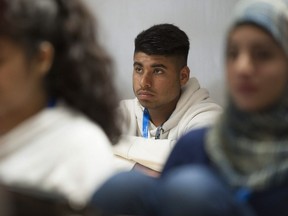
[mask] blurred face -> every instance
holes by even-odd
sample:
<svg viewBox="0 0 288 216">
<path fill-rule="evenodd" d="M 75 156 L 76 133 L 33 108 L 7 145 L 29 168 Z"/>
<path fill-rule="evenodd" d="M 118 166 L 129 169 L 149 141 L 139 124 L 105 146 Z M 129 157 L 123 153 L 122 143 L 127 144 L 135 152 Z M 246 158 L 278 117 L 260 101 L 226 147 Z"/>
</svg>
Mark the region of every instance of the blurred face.
<svg viewBox="0 0 288 216">
<path fill-rule="evenodd" d="M 26 111 L 32 109 L 38 102 L 44 98 L 44 93 L 42 79 L 43 81 L 43 74 L 40 73 L 41 69 L 38 63 L 36 65 L 36 60 L 30 60 L 28 61 L 23 50 L 19 45 L 12 41 L 4 37 L 0 37 L 0 129 L 3 129 L 4 119 L 12 120 L 16 116 L 20 116 L 22 113 L 24 117 Z"/>
<path fill-rule="evenodd" d="M 141 105 L 149 109 L 159 109 L 175 107 L 177 103 L 180 96 L 181 88 L 189 79 L 189 71 L 188 67 L 180 68 L 179 63 L 175 57 L 169 57 L 158 55 L 148 55 L 142 52 L 138 52 L 134 54 L 133 86 L 133 90 Z"/>
<path fill-rule="evenodd" d="M 279 45 L 275 42 L 271 36 L 260 28 L 252 25 L 242 25 L 237 27 L 230 33 L 227 46 L 226 69 L 227 73 L 228 85 L 232 99 L 238 108 L 244 111 L 252 112 L 264 110 L 275 103 L 282 97 L 287 86 L 288 72 L 287 57 Z"/>
</svg>

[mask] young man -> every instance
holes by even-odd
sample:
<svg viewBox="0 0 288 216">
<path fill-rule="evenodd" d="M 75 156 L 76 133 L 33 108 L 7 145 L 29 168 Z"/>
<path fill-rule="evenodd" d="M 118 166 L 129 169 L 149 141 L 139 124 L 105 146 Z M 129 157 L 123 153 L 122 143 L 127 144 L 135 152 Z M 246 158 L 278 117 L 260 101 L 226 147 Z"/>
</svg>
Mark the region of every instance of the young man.
<svg viewBox="0 0 288 216">
<path fill-rule="evenodd" d="M 161 24 L 153 26 L 142 32 L 136 37 L 135 42 L 133 80 L 133 88 L 136 98 L 122 101 L 120 106 L 120 110 L 124 117 L 123 138 L 115 148 L 114 153 L 117 157 L 118 166 L 125 166 L 129 169 L 135 167 L 141 168 L 145 171 L 161 171 L 162 167 L 176 140 L 182 135 L 192 129 L 200 127 L 212 123 L 217 115 L 222 111 L 221 107 L 215 103 L 211 99 L 207 90 L 200 88 L 199 84 L 196 78 L 189 78 L 190 71 L 187 65 L 187 60 L 189 49 L 189 40 L 186 34 L 177 27 L 171 24 Z"/>
</svg>

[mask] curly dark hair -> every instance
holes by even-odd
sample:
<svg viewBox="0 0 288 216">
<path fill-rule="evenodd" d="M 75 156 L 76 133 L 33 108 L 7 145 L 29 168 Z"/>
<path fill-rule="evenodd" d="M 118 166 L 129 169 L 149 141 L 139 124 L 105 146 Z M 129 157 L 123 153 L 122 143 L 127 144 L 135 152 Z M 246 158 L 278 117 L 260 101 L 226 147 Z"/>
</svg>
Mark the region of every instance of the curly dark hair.
<svg viewBox="0 0 288 216">
<path fill-rule="evenodd" d="M 54 58 L 52 66 L 46 77 L 46 85 L 47 93 L 50 98 L 55 98 L 64 100 L 68 105 L 80 111 L 103 128 L 108 137 L 115 143 L 120 135 L 120 130 L 116 120 L 116 109 L 119 101 L 113 81 L 113 68 L 111 59 L 105 52 L 97 40 L 96 27 L 95 19 L 85 6 L 81 0 L 0 0 L 0 35 L 7 36 L 23 46 L 28 56 L 32 56 L 36 54 L 39 49 L 39 44 L 44 41 L 50 42 L 54 47 Z"/>
<path fill-rule="evenodd" d="M 149 55 L 156 55 L 173 56 L 181 58 L 182 62 L 182 66 L 187 66 L 187 60 L 190 46 L 189 39 L 185 32 L 180 29 L 176 26 L 172 24 L 165 23 L 163 24 L 158 24 L 151 27 L 139 33 L 135 39 L 135 48 L 134 53 L 143 52 Z"/>
</svg>

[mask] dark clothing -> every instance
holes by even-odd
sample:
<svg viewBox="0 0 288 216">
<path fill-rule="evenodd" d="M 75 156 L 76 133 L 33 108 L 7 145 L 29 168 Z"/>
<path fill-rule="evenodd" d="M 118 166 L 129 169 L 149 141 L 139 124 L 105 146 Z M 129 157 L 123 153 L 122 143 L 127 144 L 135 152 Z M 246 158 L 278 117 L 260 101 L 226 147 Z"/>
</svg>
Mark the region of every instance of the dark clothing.
<svg viewBox="0 0 288 216">
<path fill-rule="evenodd" d="M 183 165 L 192 164 L 210 165 L 210 161 L 205 151 L 203 143 L 204 143 L 205 135 L 207 131 L 207 127 L 202 129 L 195 130 L 185 135 L 179 139 L 167 160 L 162 172 L 162 176 L 163 176 L 167 173 L 166 172 L 170 170 Z"/>
<path fill-rule="evenodd" d="M 205 149 L 205 136 L 208 130 L 207 127 L 190 132 L 182 137 L 176 144 L 169 157 L 160 178 L 152 178 L 141 173 L 132 171 L 118 174 L 111 178 L 95 193 L 91 203 L 92 206 L 96 206 L 109 213 L 116 214 L 120 214 L 154 216 L 188 216 L 192 215 L 199 216 L 279 216 L 288 216 L 288 184 L 283 185 L 268 189 L 264 191 L 252 192 L 244 188 L 234 189 L 227 184 L 226 180 L 222 177 L 209 159 Z"/>
<path fill-rule="evenodd" d="M 171 153 L 163 170 L 162 176 L 165 177 L 169 172 L 177 167 L 190 164 L 193 165 L 202 165 L 214 168 L 205 151 L 204 142 L 205 144 L 205 135 L 209 129 L 204 128 L 192 131 L 183 136 L 177 143 Z M 236 199 L 245 199 L 249 205 L 255 212 L 259 216 L 273 216 L 271 215 L 283 216 L 288 215 L 288 177 L 287 182 L 283 185 L 268 189 L 264 191 L 253 191 L 249 194 L 244 197 L 237 197 L 237 192 L 235 192 Z"/>
</svg>

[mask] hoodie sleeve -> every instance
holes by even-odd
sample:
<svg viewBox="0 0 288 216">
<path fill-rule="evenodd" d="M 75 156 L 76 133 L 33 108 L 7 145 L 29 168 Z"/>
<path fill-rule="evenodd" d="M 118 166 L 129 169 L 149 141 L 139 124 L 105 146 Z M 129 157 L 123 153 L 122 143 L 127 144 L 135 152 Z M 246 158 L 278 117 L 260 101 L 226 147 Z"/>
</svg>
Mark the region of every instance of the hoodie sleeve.
<svg viewBox="0 0 288 216">
<path fill-rule="evenodd" d="M 135 163 L 139 163 L 149 168 L 159 172 L 161 171 L 166 160 L 174 144 L 177 140 L 163 139 L 157 139 L 157 140 L 134 136 L 124 136 L 121 140 L 114 148 L 114 154 L 132 161 Z"/>
</svg>

